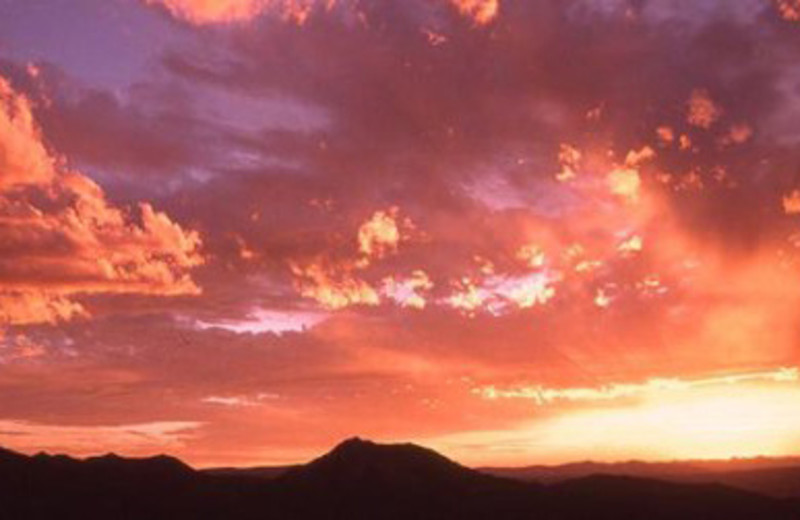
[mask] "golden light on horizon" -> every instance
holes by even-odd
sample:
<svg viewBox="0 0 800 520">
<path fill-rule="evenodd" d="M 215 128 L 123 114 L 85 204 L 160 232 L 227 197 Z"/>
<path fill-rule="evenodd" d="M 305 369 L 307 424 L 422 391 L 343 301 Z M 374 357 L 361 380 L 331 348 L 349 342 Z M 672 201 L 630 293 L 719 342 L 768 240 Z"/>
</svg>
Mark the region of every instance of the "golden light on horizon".
<svg viewBox="0 0 800 520">
<path fill-rule="evenodd" d="M 739 384 L 727 383 L 648 392 L 642 395 L 616 399 L 599 406 L 574 406 L 566 410 L 554 410 L 536 419 L 519 423 L 501 431 L 474 432 L 428 439 L 432 445 L 474 465 L 493 464 L 521 465 L 530 464 L 556 464 L 581 460 L 613 462 L 635 459 L 657 461 L 705 459 L 721 459 L 763 456 L 781 456 L 794 451 L 800 439 L 800 387 L 796 379 L 785 381 L 751 381 Z"/>
</svg>

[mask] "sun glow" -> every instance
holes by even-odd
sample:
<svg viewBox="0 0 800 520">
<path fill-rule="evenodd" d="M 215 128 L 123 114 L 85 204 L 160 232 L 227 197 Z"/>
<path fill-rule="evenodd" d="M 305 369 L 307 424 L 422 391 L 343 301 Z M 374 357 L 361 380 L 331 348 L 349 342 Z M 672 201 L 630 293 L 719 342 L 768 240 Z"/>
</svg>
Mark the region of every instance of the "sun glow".
<svg viewBox="0 0 800 520">
<path fill-rule="evenodd" d="M 639 399 L 622 399 L 543 416 L 504 430 L 466 433 L 432 439 L 430 444 L 473 464 L 488 462 L 518 465 L 528 463 L 559 463 L 587 459 L 609 461 L 635 459 L 658 460 L 703 459 L 760 456 L 777 456 L 793 452 L 800 440 L 800 385 L 793 381 L 750 381 L 738 384 L 719 384 L 648 393 Z"/>
<path fill-rule="evenodd" d="M 783 388 L 779 389 L 756 385 L 747 385 L 734 392 L 725 388 L 706 389 L 673 398 L 653 398 L 630 408 L 596 410 L 579 413 L 555 420 L 544 432 L 551 446 L 561 445 L 562 449 L 580 452 L 585 445 L 594 445 L 594 454 L 581 453 L 576 457 L 589 456 L 612 459 L 621 457 L 625 453 L 640 453 L 642 457 L 657 459 L 720 458 L 764 455 L 778 455 L 792 452 L 800 435 L 800 393 L 799 388 Z M 651 442 L 658 437 L 659 443 Z"/>
</svg>

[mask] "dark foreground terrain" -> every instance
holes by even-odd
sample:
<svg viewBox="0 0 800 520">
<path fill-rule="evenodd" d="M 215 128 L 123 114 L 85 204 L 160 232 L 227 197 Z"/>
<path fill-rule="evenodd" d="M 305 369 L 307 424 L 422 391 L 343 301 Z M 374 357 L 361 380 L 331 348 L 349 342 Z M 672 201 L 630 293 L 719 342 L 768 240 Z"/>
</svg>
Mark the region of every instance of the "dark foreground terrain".
<svg viewBox="0 0 800 520">
<path fill-rule="evenodd" d="M 412 445 L 381 445 L 353 438 L 308 464 L 269 475 L 239 471 L 197 472 L 178 460 L 164 456 L 145 459 L 125 459 L 112 455 L 82 460 L 61 456 L 39 455 L 31 457 L 0 449 L 0 518 L 17 520 L 36 519 L 116 520 L 183 519 L 404 519 L 649 519 L 728 519 L 769 520 L 800 519 L 800 500 L 766 496 L 717 484 L 668 482 L 624 476 L 587 476 L 547 485 L 499 477 L 468 469 L 430 450 Z"/>
</svg>

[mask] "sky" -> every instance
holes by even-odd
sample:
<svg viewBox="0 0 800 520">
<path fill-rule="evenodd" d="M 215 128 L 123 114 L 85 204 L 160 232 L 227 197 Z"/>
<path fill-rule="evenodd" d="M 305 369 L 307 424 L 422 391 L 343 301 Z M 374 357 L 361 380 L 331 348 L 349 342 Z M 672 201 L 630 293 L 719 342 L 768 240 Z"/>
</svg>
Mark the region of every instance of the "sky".
<svg viewBox="0 0 800 520">
<path fill-rule="evenodd" d="M 282 464 L 309 460 L 348 436 L 422 443 L 469 465 L 518 465 L 586 460 L 722 458 L 797 454 L 800 435 L 800 1 L 788 0 L 0 0 L 0 445 L 25 452 L 173 454 L 196 466 Z"/>
</svg>

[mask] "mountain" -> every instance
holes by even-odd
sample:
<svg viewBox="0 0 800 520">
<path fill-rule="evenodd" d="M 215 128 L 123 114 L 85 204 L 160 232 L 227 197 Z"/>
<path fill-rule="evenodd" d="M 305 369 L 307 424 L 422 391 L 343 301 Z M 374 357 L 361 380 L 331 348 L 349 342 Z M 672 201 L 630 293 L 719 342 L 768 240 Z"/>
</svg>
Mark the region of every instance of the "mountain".
<svg viewBox="0 0 800 520">
<path fill-rule="evenodd" d="M 684 483 L 716 483 L 777 498 L 793 498 L 800 499 L 800 461 L 794 457 L 772 459 L 766 458 L 724 460 L 714 461 L 689 461 L 656 463 L 637 461 L 617 463 L 606 463 L 584 462 L 553 466 L 532 466 L 513 468 L 501 468 L 493 467 L 481 468 L 480 471 L 497 476 L 525 481 L 550 484 L 601 474 L 645 478 Z"/>
<path fill-rule="evenodd" d="M 743 470 L 731 472 L 697 475 L 690 479 L 686 479 L 687 482 L 716 482 L 736 488 L 750 491 L 777 498 L 794 498 L 800 500 L 800 466 L 796 467 L 769 468 L 754 470 Z"/>
<path fill-rule="evenodd" d="M 242 477 L 264 479 L 271 480 L 298 466 L 296 465 L 288 466 L 276 466 L 238 467 L 221 467 L 207 468 L 198 470 L 204 474 L 212 476 L 231 477 Z"/>
<path fill-rule="evenodd" d="M 800 503 L 767 497 L 717 484 L 689 484 L 619 476 L 590 476 L 547 485 L 505 478 L 466 468 L 431 450 L 411 444 L 382 445 L 356 438 L 343 442 L 328 453 L 304 465 L 289 468 L 268 479 L 248 471 L 196 471 L 176 459 L 164 456 L 132 460 L 114 455 L 84 459 L 43 454 L 28 456 L 0 449 L 0 519 L 19 520 L 59 519 L 172 520 L 365 519 L 405 520 L 442 519 L 549 519 L 553 520 L 594 519 L 747 519 L 800 519 Z"/>
<path fill-rule="evenodd" d="M 398 488 L 416 487 L 419 483 L 419 476 L 424 475 L 426 487 L 431 488 L 470 485 L 477 481 L 497 483 L 498 479 L 460 465 L 432 450 L 412 444 L 379 444 L 356 437 L 342 442 L 331 451 L 303 466 L 299 466 L 284 473 L 279 479 L 298 485 L 319 485 L 336 487 L 358 485 Z"/>
<path fill-rule="evenodd" d="M 656 463 L 633 461 L 618 463 L 599 463 L 587 461 L 553 466 L 539 465 L 507 468 L 501 467 L 490 467 L 478 468 L 482 472 L 500 477 L 544 483 L 556 483 L 598 474 L 624 476 L 630 476 L 661 479 L 681 475 L 697 474 L 703 470 L 689 462 L 678 462 Z"/>
<path fill-rule="evenodd" d="M 403 519 L 414 518 L 526 518 L 519 513 L 529 511 L 543 492 L 544 486 L 499 478 L 466 468 L 431 450 L 411 444 L 382 445 L 355 438 L 343 442 L 327 454 L 307 464 L 288 471 L 274 481 L 274 485 L 283 490 L 293 517 L 314 518 L 328 517 L 345 519 L 364 518 Z"/>
</svg>

